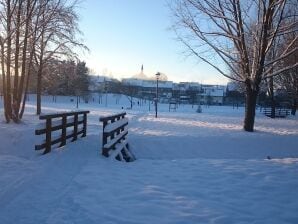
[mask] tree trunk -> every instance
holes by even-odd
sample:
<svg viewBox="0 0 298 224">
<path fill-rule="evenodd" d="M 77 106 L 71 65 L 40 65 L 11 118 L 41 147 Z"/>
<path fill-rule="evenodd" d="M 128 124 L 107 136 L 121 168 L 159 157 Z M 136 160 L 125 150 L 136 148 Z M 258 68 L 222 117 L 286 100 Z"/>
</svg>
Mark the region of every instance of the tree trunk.
<svg viewBox="0 0 298 224">
<path fill-rule="evenodd" d="M 15 54 L 14 63 L 15 61 L 14 70 L 14 79 L 13 98 L 13 107 L 14 121 L 17 122 L 19 121 L 19 107 L 18 103 L 20 102 L 18 98 L 19 92 L 19 87 L 18 89 L 19 83 L 19 66 L 20 46 L 20 37 L 21 21 L 21 17 L 22 5 L 23 1 L 19 1 L 18 6 L 17 13 L 17 17 L 15 31 Z"/>
<path fill-rule="evenodd" d="M 11 35 L 12 34 L 11 27 L 11 19 L 12 15 L 11 8 L 11 1 L 9 0 L 7 2 L 7 18 L 6 22 L 7 28 L 6 27 L 7 35 L 7 42 L 6 49 L 7 47 L 6 54 L 6 98 L 5 109 L 7 116 L 9 118 L 8 122 L 12 117 L 12 105 L 11 82 L 11 44 L 12 40 Z"/>
<path fill-rule="evenodd" d="M 27 88 L 25 85 L 25 89 L 26 89 L 24 92 L 24 83 L 26 83 L 28 86 L 28 82 L 25 82 L 26 70 L 27 58 L 27 48 L 29 37 L 29 22 L 31 22 L 32 11 L 30 10 L 31 2 L 27 0 L 26 13 L 25 33 L 24 36 L 23 45 L 22 60 L 21 75 L 19 83 L 18 102 L 17 107 L 18 105 L 17 112 L 19 114 L 19 118 L 21 119 L 23 115 L 25 104 L 26 100 L 22 100 L 22 96 L 26 99 L 27 92 Z M 21 111 L 20 114 L 19 112 L 20 110 L 21 107 Z"/>
<path fill-rule="evenodd" d="M 32 71 L 32 65 L 33 61 L 32 63 L 33 57 L 33 49 L 30 54 L 29 64 L 28 67 L 26 79 L 24 95 L 21 108 L 20 115 L 19 115 L 21 120 L 22 118 L 24 113 L 26 101 L 27 96 L 28 92 L 29 83 L 30 77 L 30 75 Z"/>
<path fill-rule="evenodd" d="M 276 104 L 274 94 L 274 88 L 273 81 L 273 77 L 271 77 L 269 81 L 269 93 L 271 101 L 271 118 L 275 118 L 275 114 Z"/>
<path fill-rule="evenodd" d="M 36 114 L 39 115 L 41 114 L 41 99 L 42 85 L 42 81 L 43 65 L 44 48 L 44 30 L 42 30 L 41 39 L 41 50 L 39 58 L 39 66 L 37 76 L 37 107 Z"/>
<path fill-rule="evenodd" d="M 37 103 L 36 114 L 39 115 L 41 114 L 41 95 L 42 83 L 41 85 L 42 79 L 42 64 L 40 64 L 39 67 L 37 77 Z"/>
<path fill-rule="evenodd" d="M 254 90 L 252 90 L 250 85 L 247 84 L 246 89 L 246 98 L 245 113 L 244 126 L 244 130 L 249 132 L 253 132 L 254 130 L 255 113 L 257 96 L 258 95 L 258 91 Z"/>
<path fill-rule="evenodd" d="M 10 118 L 7 113 L 7 98 L 6 81 L 5 69 L 4 58 L 4 54 L 5 56 L 4 49 L 4 45 L 1 39 L 1 67 L 2 75 L 3 91 L 3 97 L 4 113 L 7 124 L 8 122 L 9 124 Z"/>
</svg>

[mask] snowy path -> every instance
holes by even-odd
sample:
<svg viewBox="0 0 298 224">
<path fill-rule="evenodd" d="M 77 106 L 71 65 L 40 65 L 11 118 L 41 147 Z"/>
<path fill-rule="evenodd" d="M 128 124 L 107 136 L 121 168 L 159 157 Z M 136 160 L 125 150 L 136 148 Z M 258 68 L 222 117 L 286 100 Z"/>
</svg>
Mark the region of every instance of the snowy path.
<svg viewBox="0 0 298 224">
<path fill-rule="evenodd" d="M 66 161 L 48 162 L 56 167 L 45 167 L 30 177 L 17 191 L 13 188 L 8 191 L 11 201 L 1 200 L 0 223 L 120 223 L 253 223 L 296 223 L 298 219 L 296 212 L 297 208 L 297 192 L 298 180 L 288 177 L 297 177 L 298 165 L 297 161 L 290 164 L 282 164 L 278 162 L 247 160 L 208 160 L 204 159 L 156 160 L 139 160 L 132 164 L 126 164 L 97 159 L 82 160 L 78 163 L 65 164 L 71 158 L 72 163 L 78 161 L 68 153 L 64 156 L 71 156 Z"/>
<path fill-rule="evenodd" d="M 122 163 L 99 156 L 101 126 L 97 118 L 116 111 L 112 109 L 92 109 L 88 121 L 88 136 L 42 157 L 32 149 L 35 141 L 41 140 L 33 136 L 34 129 L 38 122 L 34 116 L 28 114 L 25 118 L 25 124 L 15 125 L 0 124 L 0 220 L 0 224 L 31 223 L 47 223 L 51 224 L 70 223 L 212 223 L 298 223 L 297 207 L 298 187 L 298 134 L 297 119 L 281 119 L 274 122 L 266 117 L 258 116 L 256 122 L 257 133 L 246 133 L 241 130 L 241 115 L 212 111 L 208 114 L 185 113 L 181 112 L 173 113 L 162 112 L 157 120 L 147 111 L 128 111 L 129 125 L 129 142 L 138 160 L 132 163 Z M 274 159 L 266 160 L 268 154 Z"/>
</svg>

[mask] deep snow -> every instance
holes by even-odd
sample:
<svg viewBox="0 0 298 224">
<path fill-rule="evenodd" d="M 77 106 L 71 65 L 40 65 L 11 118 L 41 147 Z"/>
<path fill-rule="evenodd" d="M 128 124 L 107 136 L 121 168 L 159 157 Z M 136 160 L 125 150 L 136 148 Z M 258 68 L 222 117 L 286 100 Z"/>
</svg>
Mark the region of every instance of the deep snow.
<svg viewBox="0 0 298 224">
<path fill-rule="evenodd" d="M 39 122 L 34 113 L 35 106 L 31 96 L 27 107 L 25 116 L 22 124 L 5 124 L 2 117 L 0 127 L 0 224 L 21 223 L 235 223 L 298 223 L 298 177 L 298 120 L 294 116 L 283 119 L 270 119 L 257 112 L 255 133 L 249 133 L 242 131 L 243 108 L 233 110 L 231 107 L 203 107 L 203 114 L 195 113 L 196 108 L 189 105 L 181 105 L 176 112 L 168 112 L 168 105 L 160 105 L 159 118 L 154 118 L 153 104 L 150 113 L 148 102 L 139 107 L 136 102 L 133 110 L 127 110 L 129 122 L 129 143 L 138 160 L 131 163 L 124 163 L 102 157 L 100 153 L 102 125 L 98 122 L 99 117 L 122 111 L 130 104 L 123 95 L 119 104 L 115 104 L 115 96 L 109 95 L 107 107 L 96 102 L 80 104 L 80 109 L 89 109 L 87 137 L 69 144 L 46 155 L 34 151 L 34 144 L 42 141 L 41 136 L 34 136 L 34 131 Z M 75 102 L 70 102 L 69 97 L 57 97 L 57 103 L 51 102 L 51 97 L 44 97 L 43 112 L 53 112 L 75 109 Z M 273 158 L 268 161 L 267 156 Z"/>
</svg>

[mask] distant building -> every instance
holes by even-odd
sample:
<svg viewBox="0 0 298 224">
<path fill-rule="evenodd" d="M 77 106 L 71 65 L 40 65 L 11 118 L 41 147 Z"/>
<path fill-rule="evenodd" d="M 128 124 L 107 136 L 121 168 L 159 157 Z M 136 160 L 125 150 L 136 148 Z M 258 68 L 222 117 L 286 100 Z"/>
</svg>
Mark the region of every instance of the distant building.
<svg viewBox="0 0 298 224">
<path fill-rule="evenodd" d="M 156 95 L 157 81 L 155 80 L 143 80 L 135 78 L 125 78 L 127 79 L 122 79 L 122 84 L 127 85 L 134 86 L 138 88 L 138 96 L 145 98 L 152 99 L 157 96 Z M 163 97 L 168 99 L 172 97 L 173 82 L 171 81 L 163 81 L 159 80 L 158 85 L 159 93 L 159 97 L 162 101 Z"/>
<path fill-rule="evenodd" d="M 109 78 L 111 77 L 102 76 L 98 76 L 90 75 L 90 80 L 89 91 L 94 92 L 102 92 L 102 93 L 107 91 L 108 92 L 115 92 L 115 90 L 119 84 L 120 83 L 117 79 Z"/>
<path fill-rule="evenodd" d="M 226 86 L 220 85 L 201 85 L 202 92 L 200 93 L 201 99 L 200 101 L 205 104 L 211 104 L 221 105 L 224 103 L 224 99 L 225 95 Z"/>
<path fill-rule="evenodd" d="M 198 96 L 201 92 L 201 84 L 200 84 L 196 82 L 181 82 L 179 83 L 175 83 L 173 86 L 173 98 L 175 98 L 177 102 L 184 104 L 189 104 L 187 103 L 194 104 L 198 103 Z"/>
<path fill-rule="evenodd" d="M 165 103 L 170 101 L 171 99 L 178 103 L 183 104 L 198 104 L 199 102 L 203 104 L 217 105 L 221 105 L 224 103 L 224 99 L 226 92 L 226 86 L 220 85 L 205 85 L 195 82 L 186 82 L 174 83 L 171 81 L 165 81 L 159 80 L 158 84 L 159 96 L 160 101 Z M 93 92 L 104 93 L 105 91 L 109 92 L 113 92 L 122 93 L 120 89 L 128 86 L 132 87 L 130 93 L 136 97 L 153 100 L 156 96 L 157 80 L 152 80 L 136 78 L 125 78 L 120 82 L 117 80 L 108 77 L 100 76 L 91 76 L 90 81 L 90 85 L 89 90 Z"/>
</svg>

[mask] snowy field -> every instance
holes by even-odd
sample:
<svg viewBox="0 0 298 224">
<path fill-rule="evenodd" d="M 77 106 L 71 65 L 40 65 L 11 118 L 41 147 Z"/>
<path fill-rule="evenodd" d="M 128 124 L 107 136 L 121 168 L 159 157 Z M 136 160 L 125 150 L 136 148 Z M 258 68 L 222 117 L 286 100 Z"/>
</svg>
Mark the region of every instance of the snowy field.
<svg viewBox="0 0 298 224">
<path fill-rule="evenodd" d="M 168 104 L 160 105 L 159 118 L 154 117 L 153 105 L 143 102 L 135 103 L 133 110 L 127 110 L 129 121 L 129 134 L 128 138 L 131 148 L 137 159 L 134 163 L 127 163 L 105 158 L 100 155 L 102 127 L 98 120 L 100 116 L 110 115 L 125 110 L 130 103 L 124 95 L 117 105 L 115 96 L 109 94 L 107 104 L 98 104 L 96 98 L 87 104 L 81 102 L 79 109 L 89 109 L 87 137 L 69 144 L 46 155 L 34 151 L 34 145 L 42 140 L 42 136 L 34 136 L 34 131 L 39 122 L 38 118 L 34 115 L 35 109 L 33 96 L 30 97 L 22 124 L 6 124 L 2 116 L 0 123 L 0 224 L 81 223 L 95 224 L 102 223 L 149 223 L 228 223 L 271 223 L 298 223 L 298 118 L 290 116 L 284 119 L 269 119 L 257 111 L 255 130 L 254 134 L 242 131 L 243 108 L 236 109 L 222 106 L 202 107 L 204 113 L 196 113 L 196 108 L 189 105 L 181 105 L 176 112 L 168 112 Z M 48 113 L 75 110 L 75 102 L 70 102 L 70 97 L 58 97 L 54 104 L 51 97 L 43 97 L 43 112 Z M 3 117 L 2 101 L 0 100 L 0 112 Z"/>
</svg>

